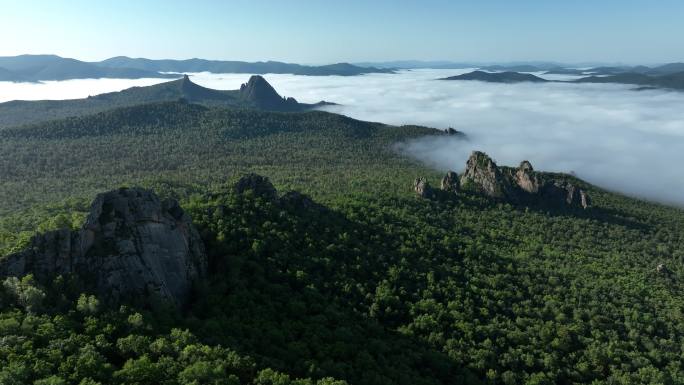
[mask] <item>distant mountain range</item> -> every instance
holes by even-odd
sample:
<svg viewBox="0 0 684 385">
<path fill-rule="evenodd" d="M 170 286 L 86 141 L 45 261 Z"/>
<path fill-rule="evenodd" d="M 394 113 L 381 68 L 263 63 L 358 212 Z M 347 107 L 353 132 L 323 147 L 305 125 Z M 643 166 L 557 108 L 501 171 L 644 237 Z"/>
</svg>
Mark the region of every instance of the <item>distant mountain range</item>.
<svg viewBox="0 0 684 385">
<path fill-rule="evenodd" d="M 678 90 L 684 90 L 684 71 L 670 74 L 660 75 L 649 75 L 641 73 L 621 73 L 613 75 L 589 76 L 574 80 L 565 81 L 544 79 L 538 76 L 528 73 L 512 72 L 508 71 L 504 72 L 487 72 L 478 70 L 472 72 L 460 75 L 443 78 L 439 80 L 471 80 L 498 83 L 539 82 L 585 83 L 602 83 L 631 84 L 641 86 L 639 89 L 652 88 L 662 88 Z"/>
<path fill-rule="evenodd" d="M 639 89 L 650 88 L 662 88 L 678 90 L 684 90 L 684 71 L 680 72 L 661 75 L 649 75 L 641 73 L 623 73 L 607 76 L 591 76 L 579 79 L 574 82 L 580 83 L 606 83 L 631 84 L 641 86 Z"/>
<path fill-rule="evenodd" d="M 173 101 L 182 101 L 212 107 L 223 107 L 248 108 L 271 111 L 292 112 L 308 110 L 333 103 L 323 102 L 313 104 L 299 103 L 293 98 L 282 98 L 273 87 L 262 77 L 254 74 L 239 90 L 216 90 L 203 87 L 192 82 L 187 75 L 180 79 L 145 87 L 134 87 L 118 92 L 107 93 L 83 99 L 65 100 L 21 101 L 12 101 L 0 104 L 0 128 L 33 123 L 41 121 L 95 113 L 114 108 L 131 106 L 140 104 Z"/>
<path fill-rule="evenodd" d="M 515 72 L 487 72 L 479 70 L 464 74 L 445 78 L 439 80 L 474 80 L 487 82 L 500 83 L 536 82 L 547 82 L 547 80 L 531 74 Z"/>
<path fill-rule="evenodd" d="M 99 62 L 87 62 L 51 55 L 22 55 L 9 57 L 0 57 L 0 81 L 25 82 L 30 82 L 92 78 L 122 78 L 126 79 L 149 78 L 174 78 L 178 76 L 166 72 L 182 73 L 191 72 L 236 73 L 262 74 L 273 73 L 318 76 L 332 75 L 349 76 L 370 73 L 392 73 L 391 69 L 368 68 L 345 63 L 317 66 L 309 66 L 271 61 L 265 62 L 217 61 L 200 59 L 178 60 L 154 60 L 141 58 L 115 57 Z"/>
</svg>

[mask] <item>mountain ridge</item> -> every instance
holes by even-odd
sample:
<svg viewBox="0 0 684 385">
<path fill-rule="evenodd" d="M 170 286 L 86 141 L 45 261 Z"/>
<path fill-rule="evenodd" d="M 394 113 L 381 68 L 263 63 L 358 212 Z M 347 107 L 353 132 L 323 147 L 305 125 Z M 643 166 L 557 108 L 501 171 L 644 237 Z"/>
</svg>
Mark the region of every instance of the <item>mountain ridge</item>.
<svg viewBox="0 0 684 385">
<path fill-rule="evenodd" d="M 273 73 L 318 76 L 326 76 L 330 75 L 349 76 L 371 73 L 393 73 L 394 70 L 371 67 L 362 67 L 346 63 L 339 63 L 316 66 L 311 66 L 273 61 L 260 62 L 226 61 L 199 59 L 177 60 L 159 60 L 121 56 L 114 57 L 97 62 L 89 62 L 52 55 L 20 55 L 0 57 L 0 81 L 25 82 L 53 81 L 92 78 L 119 78 L 128 79 L 151 78 L 173 78 L 178 76 L 170 73 L 205 72 L 220 73 L 237 73 L 260 74 Z"/>
<path fill-rule="evenodd" d="M 515 72 L 488 72 L 477 70 L 465 74 L 442 78 L 438 80 L 472 80 L 496 83 L 508 83 L 531 82 L 547 82 L 547 80 L 531 74 Z"/>
<path fill-rule="evenodd" d="M 285 112 L 305 111 L 334 103 L 322 101 L 314 104 L 300 103 L 293 98 L 282 98 L 265 79 L 259 75 L 253 75 L 243 86 L 244 90 L 215 90 L 201 86 L 193 82 L 187 74 L 179 79 L 144 87 L 137 86 L 120 91 L 101 94 L 82 99 L 29 101 L 13 101 L 0 103 L 0 128 L 40 122 L 46 120 L 85 115 L 105 111 L 113 108 L 131 106 L 138 104 L 182 100 L 211 107 L 249 108 Z"/>
</svg>

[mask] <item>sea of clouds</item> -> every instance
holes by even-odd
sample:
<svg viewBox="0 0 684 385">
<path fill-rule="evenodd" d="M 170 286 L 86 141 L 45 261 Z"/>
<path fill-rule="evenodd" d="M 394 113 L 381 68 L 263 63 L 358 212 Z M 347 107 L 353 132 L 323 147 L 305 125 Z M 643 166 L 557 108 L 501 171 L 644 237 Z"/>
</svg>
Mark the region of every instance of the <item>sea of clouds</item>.
<svg viewBox="0 0 684 385">
<path fill-rule="evenodd" d="M 639 197 L 684 205 L 684 92 L 658 90 L 634 91 L 632 86 L 616 85 L 556 83 L 495 84 L 472 81 L 443 81 L 435 79 L 464 73 L 470 70 L 414 70 L 391 74 L 374 74 L 351 77 L 330 76 L 320 77 L 285 75 L 265 75 L 266 79 L 283 95 L 296 97 L 300 102 L 314 103 L 323 100 L 340 104 L 324 109 L 360 119 L 393 124 L 418 124 L 441 128 L 452 127 L 467 134 L 467 141 L 445 136 L 426 138 L 400 144 L 401 150 L 438 169 L 461 171 L 472 150 L 486 151 L 501 165 L 516 165 L 525 158 L 539 170 L 577 173 L 579 177 L 603 187 Z M 163 79 L 115 80 L 102 79 L 23 84 L 0 83 L 0 101 L 15 99 L 60 99 L 82 97 L 103 92 L 114 91 L 136 85 L 147 85 L 168 80 Z M 234 89 L 248 80 L 249 75 L 199 73 L 192 76 L 193 81 L 207 87 L 219 89 Z M 570 80 L 571 76 L 554 76 L 553 80 Z"/>
</svg>

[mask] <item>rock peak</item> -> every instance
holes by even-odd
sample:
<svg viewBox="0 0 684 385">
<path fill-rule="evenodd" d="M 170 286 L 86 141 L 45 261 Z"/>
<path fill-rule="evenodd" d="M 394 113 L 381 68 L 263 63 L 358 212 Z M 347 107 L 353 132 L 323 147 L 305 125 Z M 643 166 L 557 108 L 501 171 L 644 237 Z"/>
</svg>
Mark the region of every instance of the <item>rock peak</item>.
<svg viewBox="0 0 684 385">
<path fill-rule="evenodd" d="M 266 79 L 259 75 L 252 75 L 248 82 L 241 85 L 240 90 L 240 95 L 243 99 L 252 103 L 261 108 L 278 110 L 282 108 L 285 103 L 296 103 L 296 101 L 292 98 L 285 99 L 279 95 L 275 89 L 270 85 Z"/>
<path fill-rule="evenodd" d="M 591 202 L 588 194 L 567 178 L 561 178 L 553 174 L 535 172 L 530 162 L 526 160 L 521 162 L 518 168 L 506 167 L 499 167 L 486 153 L 479 151 L 473 151 L 466 164 L 466 169 L 460 177 L 454 171 L 449 171 L 442 180 L 441 187 L 442 191 L 458 194 L 462 191 L 467 191 L 487 196 L 494 199 L 507 201 L 513 203 L 531 203 L 536 202 L 565 205 L 575 207 L 588 208 Z M 427 197 L 432 194 L 424 194 L 426 182 L 420 178 L 413 183 L 417 194 L 423 197 Z"/>
</svg>

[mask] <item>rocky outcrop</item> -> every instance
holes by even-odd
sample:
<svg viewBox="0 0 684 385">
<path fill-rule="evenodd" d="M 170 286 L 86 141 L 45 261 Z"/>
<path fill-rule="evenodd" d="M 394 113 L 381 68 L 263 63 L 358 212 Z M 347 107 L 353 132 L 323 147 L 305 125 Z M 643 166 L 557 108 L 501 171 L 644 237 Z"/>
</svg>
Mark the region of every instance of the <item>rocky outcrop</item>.
<svg viewBox="0 0 684 385">
<path fill-rule="evenodd" d="M 525 160 L 520 165 L 516 170 L 515 175 L 515 182 L 517 186 L 528 193 L 535 194 L 539 192 L 541 183 L 537 175 L 535 175 L 533 167 L 529 161 Z"/>
<path fill-rule="evenodd" d="M 276 190 L 268 178 L 252 173 L 243 176 L 236 182 L 234 189 L 237 194 L 242 194 L 248 190 L 250 190 L 256 195 L 269 200 L 274 201 L 278 199 L 277 191 Z"/>
<path fill-rule="evenodd" d="M 441 190 L 448 192 L 457 193 L 460 189 L 460 183 L 459 178 L 457 173 L 453 171 L 449 171 L 443 178 L 441 182 Z"/>
<path fill-rule="evenodd" d="M 31 273 L 40 281 L 48 281 L 56 276 L 73 274 L 79 277 L 103 296 L 115 300 L 126 298 L 148 298 L 153 295 L 176 304 L 185 303 L 194 281 L 206 275 L 207 269 L 207 258 L 202 241 L 190 218 L 174 200 L 161 201 L 152 191 L 138 188 L 123 188 L 98 195 L 92 204 L 89 215 L 79 232 L 64 229 L 36 235 L 27 249 L 0 261 L 0 276 L 21 276 Z"/>
<path fill-rule="evenodd" d="M 471 155 L 467 162 L 465 171 L 461 177 L 460 183 L 463 187 L 483 194 L 493 198 L 504 198 L 508 196 L 510 192 L 510 183 L 505 180 L 504 176 L 499 168 L 493 160 L 489 156 L 482 152 L 474 151 Z"/>
<path fill-rule="evenodd" d="M 433 190 L 425 178 L 416 178 L 413 185 L 414 191 L 416 195 L 422 198 L 431 198 L 435 195 Z"/>
<path fill-rule="evenodd" d="M 482 152 L 474 151 L 467 162 L 465 171 L 460 178 L 460 189 L 478 193 L 496 199 L 503 200 L 513 203 L 532 203 L 536 202 L 565 205 L 575 207 L 588 208 L 591 203 L 589 195 L 583 190 L 565 178 L 552 174 L 536 172 L 529 161 L 523 161 L 517 168 L 507 167 L 499 167 L 489 156 Z M 450 181 L 455 173 L 450 172 L 443 178 L 442 190 L 452 190 Z"/>
</svg>

